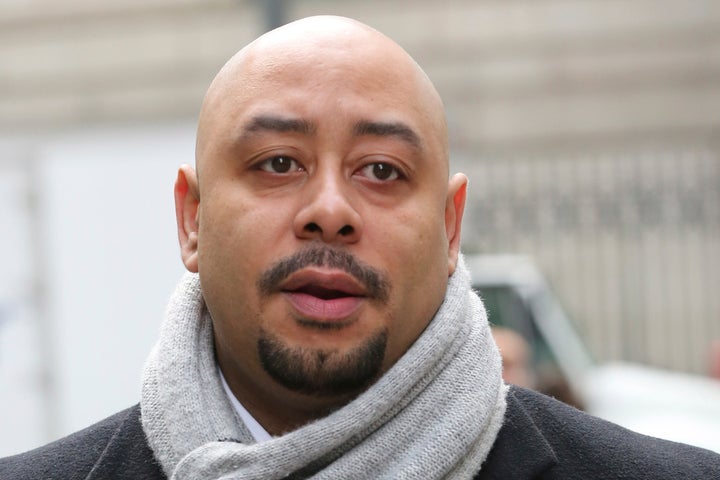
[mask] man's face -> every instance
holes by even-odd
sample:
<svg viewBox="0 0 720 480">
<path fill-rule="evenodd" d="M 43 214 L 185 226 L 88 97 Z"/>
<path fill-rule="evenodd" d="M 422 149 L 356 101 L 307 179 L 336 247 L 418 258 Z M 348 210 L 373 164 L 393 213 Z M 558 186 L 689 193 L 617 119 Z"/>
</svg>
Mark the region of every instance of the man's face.
<svg viewBox="0 0 720 480">
<path fill-rule="evenodd" d="M 425 328 L 441 303 L 454 258 L 448 253 L 458 222 L 453 194 L 449 195 L 444 137 L 437 116 L 422 98 L 422 81 L 403 70 L 369 58 L 354 58 L 346 52 L 334 51 L 322 55 L 251 55 L 245 59 L 237 80 L 228 81 L 221 96 L 210 102 L 198 147 L 199 177 L 197 264 L 206 301 L 213 318 L 218 358 L 223 371 L 239 385 L 270 391 L 278 387 L 313 395 L 339 396 L 357 393 L 399 359 Z"/>
</svg>

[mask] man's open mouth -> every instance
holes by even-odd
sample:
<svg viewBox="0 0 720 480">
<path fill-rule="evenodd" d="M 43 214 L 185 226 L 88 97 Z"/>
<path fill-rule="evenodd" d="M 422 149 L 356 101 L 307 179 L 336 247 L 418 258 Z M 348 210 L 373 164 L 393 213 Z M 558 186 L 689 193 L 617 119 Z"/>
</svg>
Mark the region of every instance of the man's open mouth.
<svg viewBox="0 0 720 480">
<path fill-rule="evenodd" d="M 323 286 L 315 285 L 308 285 L 292 291 L 287 291 L 290 293 L 302 293 L 319 298 L 323 300 L 331 300 L 346 297 L 351 297 L 358 296 L 342 290 L 327 288 Z"/>
<path fill-rule="evenodd" d="M 342 271 L 311 268 L 299 271 L 290 275 L 286 281 L 282 282 L 281 291 L 299 316 L 304 319 L 322 322 L 341 322 L 347 320 L 359 307 L 366 297 L 366 291 L 356 279 Z"/>
</svg>

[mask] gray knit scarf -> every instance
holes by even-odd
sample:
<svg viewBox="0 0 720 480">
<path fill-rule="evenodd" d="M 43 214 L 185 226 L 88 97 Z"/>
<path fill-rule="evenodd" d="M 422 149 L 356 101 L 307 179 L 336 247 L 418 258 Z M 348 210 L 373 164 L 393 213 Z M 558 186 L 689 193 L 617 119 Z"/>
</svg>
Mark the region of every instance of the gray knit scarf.
<svg viewBox="0 0 720 480">
<path fill-rule="evenodd" d="M 307 478 L 332 480 L 365 479 L 402 479 L 471 478 L 476 475 L 494 443 L 504 417 L 506 388 L 501 381 L 501 359 L 492 339 L 483 304 L 470 289 L 469 276 L 462 261 L 450 279 L 445 299 L 431 323 L 401 359 L 374 384 L 353 401 L 328 416 L 265 442 L 255 443 L 246 427 L 236 414 L 222 386 L 215 363 L 211 319 L 205 307 L 198 276 L 186 273 L 171 299 L 159 339 L 144 368 L 141 406 L 143 428 L 155 456 L 171 479 L 258 479 Z"/>
</svg>

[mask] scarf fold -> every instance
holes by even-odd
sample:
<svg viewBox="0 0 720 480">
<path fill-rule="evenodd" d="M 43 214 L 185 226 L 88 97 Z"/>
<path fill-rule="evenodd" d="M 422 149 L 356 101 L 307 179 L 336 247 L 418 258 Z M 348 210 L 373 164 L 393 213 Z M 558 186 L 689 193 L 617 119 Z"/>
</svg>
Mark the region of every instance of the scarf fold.
<svg viewBox="0 0 720 480">
<path fill-rule="evenodd" d="M 236 413 L 223 389 L 215 364 L 211 318 L 205 306 L 198 275 L 185 274 L 170 301 L 159 339 L 145 366 L 141 401 L 142 423 L 149 445 L 170 479 L 272 479 L 295 478 L 331 479 L 474 478 L 490 450 L 501 426 L 505 410 L 506 387 L 502 384 L 500 355 L 493 341 L 482 302 L 470 289 L 469 277 L 461 258 L 455 273 L 451 276 L 444 302 L 424 332 L 390 370 L 356 399 L 329 415 L 272 440 L 256 443 Z"/>
</svg>

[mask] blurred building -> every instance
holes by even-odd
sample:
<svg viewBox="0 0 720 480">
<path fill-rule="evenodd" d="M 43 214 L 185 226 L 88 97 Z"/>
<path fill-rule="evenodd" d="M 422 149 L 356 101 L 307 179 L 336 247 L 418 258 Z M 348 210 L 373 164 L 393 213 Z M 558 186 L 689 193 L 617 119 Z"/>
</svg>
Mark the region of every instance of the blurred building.
<svg viewBox="0 0 720 480">
<path fill-rule="evenodd" d="M 14 340 L 32 345 L 23 354 L 25 369 L 5 381 L 53 393 L 58 375 L 61 287 L 57 278 L 72 278 L 73 271 L 59 268 L 56 250 L 48 250 L 59 218 L 70 218 L 78 209 L 58 206 L 65 193 L 55 182 L 69 165 L 67 182 L 87 174 L 93 184 L 124 165 L 129 180 L 142 177 L 144 165 L 169 153 L 162 142 L 170 142 L 192 161 L 192 129 L 202 97 L 214 74 L 232 53 L 273 24 L 323 12 L 354 17 L 388 34 L 406 48 L 431 76 L 446 103 L 454 169 L 469 173 L 471 189 L 463 235 L 466 252 L 519 252 L 533 254 L 549 277 L 595 355 L 602 360 L 622 359 L 704 374 L 711 341 L 720 338 L 720 104 L 720 3 L 713 0 L 622 0 L 394 1 L 129 0 L 121 3 L 80 0 L 6 0 L 0 4 L 0 195 L 6 208 L 0 247 L 19 258 L 0 284 L 0 364 L 19 361 L 3 356 L 3 335 L 14 321 Z M 132 250 L 110 243 L 119 263 L 106 266 L 109 276 L 128 261 L 121 256 Z M 147 223 L 145 236 L 170 241 L 165 250 L 176 248 L 172 236 L 153 235 L 154 222 Z M 91 207 L 109 187 L 101 183 L 84 201 Z M 80 228 L 68 234 L 67 245 L 80 238 L 97 239 Z M 126 280 L 126 294 L 147 289 L 140 280 Z M 94 225 L 100 233 L 120 224 L 111 221 Z M 152 338 L 160 319 L 145 319 Z M 78 253 L 77 259 L 63 264 L 76 266 L 89 258 Z M 46 268 L 65 271 L 65 277 L 46 275 Z M 103 218 L 101 212 L 84 212 L 85 218 Z M 142 261 L 136 268 L 166 268 Z M 50 436 L 65 429 L 49 427 Z M 92 265 L 105 268 L 100 256 Z M 87 163 L 71 163 L 80 155 Z M 147 193 L 127 186 L 143 198 Z M 101 289 L 103 279 L 92 278 Z"/>
</svg>

